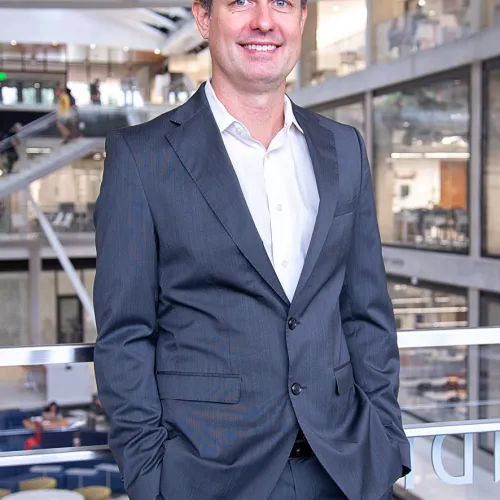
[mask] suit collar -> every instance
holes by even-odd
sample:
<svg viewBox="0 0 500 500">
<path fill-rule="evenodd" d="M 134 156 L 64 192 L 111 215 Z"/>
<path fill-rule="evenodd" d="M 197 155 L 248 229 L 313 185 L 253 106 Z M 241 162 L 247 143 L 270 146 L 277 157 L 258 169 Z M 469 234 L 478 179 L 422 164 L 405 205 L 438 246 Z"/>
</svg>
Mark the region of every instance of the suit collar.
<svg viewBox="0 0 500 500">
<path fill-rule="evenodd" d="M 209 105 L 203 83 L 189 101 L 171 113 L 170 120 L 180 126 L 168 130 L 166 137 L 212 210 L 242 253 L 262 277 L 288 306 L 290 303 L 273 268 L 244 198 L 238 179 L 224 145 L 219 128 Z M 298 297 L 311 275 L 326 240 L 332 221 L 338 197 L 338 165 L 333 133 L 319 122 L 317 115 L 290 102 L 294 116 L 304 133 L 314 169 L 320 200 L 317 218 L 302 271 L 293 300 Z"/>
</svg>

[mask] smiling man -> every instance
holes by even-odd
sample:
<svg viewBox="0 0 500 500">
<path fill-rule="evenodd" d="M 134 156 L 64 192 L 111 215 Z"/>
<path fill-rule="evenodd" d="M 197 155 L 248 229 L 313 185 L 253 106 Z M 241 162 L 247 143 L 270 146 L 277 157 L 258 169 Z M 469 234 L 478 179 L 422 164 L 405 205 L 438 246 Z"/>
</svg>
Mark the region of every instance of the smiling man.
<svg viewBox="0 0 500 500">
<path fill-rule="evenodd" d="M 394 318 L 387 290 L 369 168 L 363 141 L 358 131 L 295 106 L 285 94 L 285 80 L 299 58 L 307 7 L 293 0 L 202 0 L 192 8 L 201 35 L 209 41 L 213 75 L 186 104 L 148 123 L 112 133 L 108 138 L 103 182 L 95 213 L 97 264 L 94 298 L 98 332 L 95 354 L 95 367 L 100 399 L 112 425 L 109 440 L 131 500 L 369 500 L 390 500 L 393 483 L 409 471 L 409 445 L 404 433 L 397 399 L 400 367 Z"/>
</svg>

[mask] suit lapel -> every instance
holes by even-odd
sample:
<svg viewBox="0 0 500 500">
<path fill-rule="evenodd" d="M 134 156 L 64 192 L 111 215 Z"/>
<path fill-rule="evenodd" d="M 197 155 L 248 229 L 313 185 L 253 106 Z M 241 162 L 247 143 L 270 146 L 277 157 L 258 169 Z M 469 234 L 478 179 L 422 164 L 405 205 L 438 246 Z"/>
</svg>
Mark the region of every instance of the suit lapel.
<svg viewBox="0 0 500 500">
<path fill-rule="evenodd" d="M 338 198 L 338 189 L 339 177 L 337 157 L 333 132 L 322 126 L 313 114 L 293 105 L 293 111 L 296 118 L 304 132 L 312 162 L 320 199 L 317 217 L 309 246 L 294 297 L 297 297 L 305 285 L 311 274 L 317 261 L 326 239 L 331 226 Z"/>
<path fill-rule="evenodd" d="M 242 253 L 264 279 L 288 306 L 289 301 L 272 266 L 245 200 L 237 177 L 226 150 L 220 133 L 206 98 L 204 85 L 202 85 L 195 95 L 185 104 L 172 113 L 171 120 L 179 126 L 169 130 L 166 135 L 167 139 L 214 213 Z"/>
</svg>

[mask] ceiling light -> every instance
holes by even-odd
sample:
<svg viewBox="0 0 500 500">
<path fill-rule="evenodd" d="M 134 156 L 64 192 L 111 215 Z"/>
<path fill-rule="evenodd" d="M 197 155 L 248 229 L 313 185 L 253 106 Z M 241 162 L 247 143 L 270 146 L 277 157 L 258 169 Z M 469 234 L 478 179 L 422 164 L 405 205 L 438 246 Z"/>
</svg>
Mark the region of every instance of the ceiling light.
<svg viewBox="0 0 500 500">
<path fill-rule="evenodd" d="M 159 55 L 161 53 L 160 48 L 159 50 L 158 48 L 154 50 L 154 54 Z"/>
<path fill-rule="evenodd" d="M 124 46 L 123 49 L 124 52 L 128 52 L 129 51 L 129 47 L 128 46 Z"/>
<path fill-rule="evenodd" d="M 339 12 L 341 9 L 340 5 L 334 5 L 333 8 L 334 12 Z"/>
<path fill-rule="evenodd" d="M 12 46 L 16 46 L 17 45 L 17 41 L 16 40 L 12 40 L 11 43 Z"/>
<path fill-rule="evenodd" d="M 426 0 L 418 0 L 418 5 L 422 7 L 426 5 Z"/>
<path fill-rule="evenodd" d="M 96 45 L 94 44 L 90 44 L 90 49 L 94 50 L 96 47 Z"/>
<path fill-rule="evenodd" d="M 430 10 L 429 12 L 429 16 L 432 17 L 436 16 L 436 11 L 434 10 Z"/>
<path fill-rule="evenodd" d="M 38 89 L 39 87 L 40 89 L 40 83 L 35 83 L 34 86 L 34 88 Z"/>
<path fill-rule="evenodd" d="M 58 43 L 57 41 L 52 41 L 52 45 L 55 47 L 57 47 Z"/>
</svg>

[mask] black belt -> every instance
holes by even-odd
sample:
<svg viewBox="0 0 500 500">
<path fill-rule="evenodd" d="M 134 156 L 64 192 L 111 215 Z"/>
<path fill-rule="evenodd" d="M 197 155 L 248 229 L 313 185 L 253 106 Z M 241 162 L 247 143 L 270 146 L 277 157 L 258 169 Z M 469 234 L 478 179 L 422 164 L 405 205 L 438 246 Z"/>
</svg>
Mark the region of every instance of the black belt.
<svg viewBox="0 0 500 500">
<path fill-rule="evenodd" d="M 290 453 L 289 458 L 310 458 L 315 456 L 314 452 L 307 441 L 301 429 L 300 428 L 292 449 Z"/>
</svg>

